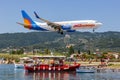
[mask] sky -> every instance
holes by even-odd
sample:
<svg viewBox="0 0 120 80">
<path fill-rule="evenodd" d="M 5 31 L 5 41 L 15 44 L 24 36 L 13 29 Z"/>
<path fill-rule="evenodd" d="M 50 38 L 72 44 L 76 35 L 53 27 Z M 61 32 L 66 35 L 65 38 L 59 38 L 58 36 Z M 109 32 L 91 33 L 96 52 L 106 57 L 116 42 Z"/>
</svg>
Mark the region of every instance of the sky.
<svg viewBox="0 0 120 80">
<path fill-rule="evenodd" d="M 25 10 L 34 21 L 38 21 L 39 23 L 39 20 L 35 18 L 34 14 L 33 13 L 35 10 L 39 15 L 39 16 L 46 19 L 54 22 L 61 21 L 81 20 L 96 20 L 99 22 L 103 23 L 103 25 L 97 29 L 96 28 L 96 32 L 100 32 L 115 31 L 120 32 L 120 0 L 10 0 L 12 1 L 5 0 L 1 0 L 0 3 L 0 33 L 10 33 L 27 32 L 31 32 L 31 30 L 26 29 L 23 27 L 15 23 L 18 22 L 22 22 L 23 24 L 23 19 L 21 14 L 21 10 Z"/>
</svg>

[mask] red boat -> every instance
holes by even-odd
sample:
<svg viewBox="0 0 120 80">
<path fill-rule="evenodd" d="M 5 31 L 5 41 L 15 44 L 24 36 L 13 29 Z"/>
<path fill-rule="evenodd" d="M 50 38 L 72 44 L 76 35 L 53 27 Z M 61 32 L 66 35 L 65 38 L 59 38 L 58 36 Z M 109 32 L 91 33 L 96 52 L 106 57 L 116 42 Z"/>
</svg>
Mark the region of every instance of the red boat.
<svg viewBox="0 0 120 80">
<path fill-rule="evenodd" d="M 29 72 L 34 72 L 47 71 L 75 71 L 77 70 L 75 69 L 80 67 L 80 64 L 76 63 L 75 64 L 69 65 L 66 64 L 62 65 L 57 65 L 51 66 L 47 64 L 33 65 L 30 66 L 28 65 L 23 66 L 25 67 L 25 71 L 26 70 Z"/>
<path fill-rule="evenodd" d="M 81 65 L 75 62 L 71 64 L 64 64 L 63 59 L 66 57 L 62 56 L 45 56 L 39 57 L 41 56 L 37 56 L 32 58 L 35 60 L 37 64 L 35 65 L 31 64 L 33 65 L 28 64 L 24 65 L 25 70 L 29 72 L 33 72 L 48 71 L 76 71 L 76 68 L 79 68 L 80 66 Z M 47 61 L 48 62 L 43 62 L 45 61 L 38 63 L 37 62 L 41 61 L 42 60 L 40 59 L 43 59 Z"/>
</svg>

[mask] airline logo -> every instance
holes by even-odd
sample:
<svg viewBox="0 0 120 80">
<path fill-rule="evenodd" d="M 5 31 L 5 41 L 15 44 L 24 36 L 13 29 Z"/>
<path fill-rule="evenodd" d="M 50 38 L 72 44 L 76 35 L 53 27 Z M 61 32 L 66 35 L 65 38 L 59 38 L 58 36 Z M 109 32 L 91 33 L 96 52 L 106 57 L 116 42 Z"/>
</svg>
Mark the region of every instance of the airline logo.
<svg viewBox="0 0 120 80">
<path fill-rule="evenodd" d="M 32 26 L 30 20 L 24 18 L 24 23 L 26 24 L 25 28 L 31 29 Z"/>
<path fill-rule="evenodd" d="M 76 24 L 72 27 L 76 28 L 85 27 L 94 27 L 96 25 L 94 24 Z"/>
</svg>

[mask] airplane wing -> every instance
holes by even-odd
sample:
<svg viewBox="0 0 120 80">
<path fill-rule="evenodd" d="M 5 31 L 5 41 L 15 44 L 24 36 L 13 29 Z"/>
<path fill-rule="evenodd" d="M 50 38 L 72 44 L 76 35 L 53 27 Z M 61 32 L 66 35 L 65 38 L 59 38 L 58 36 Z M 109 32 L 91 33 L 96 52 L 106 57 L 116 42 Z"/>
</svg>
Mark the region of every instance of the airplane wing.
<svg viewBox="0 0 120 80">
<path fill-rule="evenodd" d="M 63 31 L 61 27 L 62 27 L 62 25 L 55 23 L 52 22 L 44 19 L 38 16 L 36 12 L 34 12 L 34 13 L 36 17 L 37 18 L 44 22 L 46 22 L 48 26 L 50 26 L 56 30 L 54 31 L 59 31 L 57 32 L 63 34 Z"/>
</svg>

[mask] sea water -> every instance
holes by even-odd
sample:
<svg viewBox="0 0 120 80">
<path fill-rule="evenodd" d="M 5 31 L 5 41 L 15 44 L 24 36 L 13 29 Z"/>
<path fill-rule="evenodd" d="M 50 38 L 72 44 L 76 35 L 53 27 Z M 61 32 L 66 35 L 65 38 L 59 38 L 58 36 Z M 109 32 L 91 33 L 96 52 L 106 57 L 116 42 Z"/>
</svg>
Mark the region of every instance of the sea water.
<svg viewBox="0 0 120 80">
<path fill-rule="evenodd" d="M 13 64 L 0 64 L 0 80 L 120 80 L 120 72 L 118 71 L 110 71 L 91 73 L 76 73 L 75 71 L 73 72 L 43 72 L 45 71 L 41 72 L 33 73 L 29 73 L 23 69 L 19 69 L 15 68 Z"/>
</svg>

